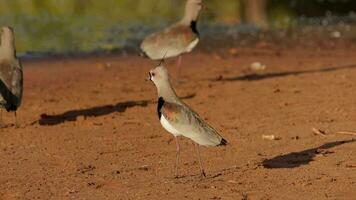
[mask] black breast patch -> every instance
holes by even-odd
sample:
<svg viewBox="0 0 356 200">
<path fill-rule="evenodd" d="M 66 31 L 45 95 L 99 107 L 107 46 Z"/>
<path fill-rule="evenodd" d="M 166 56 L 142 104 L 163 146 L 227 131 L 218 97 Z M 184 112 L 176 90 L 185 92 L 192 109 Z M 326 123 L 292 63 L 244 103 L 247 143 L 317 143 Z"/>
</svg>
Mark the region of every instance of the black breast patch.
<svg viewBox="0 0 356 200">
<path fill-rule="evenodd" d="M 199 33 L 197 29 L 197 22 L 195 21 L 191 21 L 190 27 L 195 34 L 199 35 Z"/>
<path fill-rule="evenodd" d="M 162 113 L 161 110 L 165 102 L 163 98 L 164 97 L 159 97 L 157 107 L 157 113 L 160 120 L 161 118 Z"/>
</svg>

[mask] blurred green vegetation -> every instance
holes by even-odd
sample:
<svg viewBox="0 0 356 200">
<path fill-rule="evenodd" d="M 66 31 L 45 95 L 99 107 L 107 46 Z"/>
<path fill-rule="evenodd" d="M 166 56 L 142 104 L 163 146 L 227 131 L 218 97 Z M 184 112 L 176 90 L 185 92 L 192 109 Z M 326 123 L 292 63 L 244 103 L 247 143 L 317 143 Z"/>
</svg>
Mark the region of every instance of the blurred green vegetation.
<svg viewBox="0 0 356 200">
<path fill-rule="evenodd" d="M 182 16 L 185 0 L 105 0 L 101 1 L 95 0 L 0 0 L 0 25 L 8 25 L 13 26 L 16 32 L 16 44 L 19 52 L 31 52 L 42 53 L 46 52 L 57 53 L 90 52 L 100 49 L 107 50 L 124 47 L 132 39 L 139 39 L 153 29 L 161 27 L 178 19 Z M 270 24 L 279 27 L 288 27 L 297 16 L 312 16 L 316 13 L 321 16 L 325 15 L 326 11 L 336 7 L 338 13 L 348 15 L 350 11 L 350 4 L 356 8 L 356 1 L 338 0 L 269 0 L 266 9 Z M 243 0 L 205 0 L 206 7 L 201 16 L 202 23 L 209 24 L 231 24 L 240 23 L 243 19 Z"/>
</svg>

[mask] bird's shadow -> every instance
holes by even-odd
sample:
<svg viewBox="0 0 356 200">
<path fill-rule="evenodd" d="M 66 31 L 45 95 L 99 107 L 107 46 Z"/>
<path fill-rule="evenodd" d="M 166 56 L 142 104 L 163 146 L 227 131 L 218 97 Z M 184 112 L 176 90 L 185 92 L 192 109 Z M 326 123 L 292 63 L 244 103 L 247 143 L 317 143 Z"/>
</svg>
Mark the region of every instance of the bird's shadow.
<svg viewBox="0 0 356 200">
<path fill-rule="evenodd" d="M 256 73 L 239 76 L 233 77 L 223 77 L 213 80 L 216 81 L 257 81 L 266 79 L 275 78 L 293 75 L 298 75 L 314 73 L 327 72 L 335 71 L 339 70 L 356 68 L 356 64 L 352 65 L 348 65 L 332 67 L 323 68 L 319 69 L 307 70 L 294 71 L 286 72 L 274 72 L 262 74 L 256 74 Z"/>
<path fill-rule="evenodd" d="M 273 158 L 262 161 L 262 165 L 266 168 L 294 168 L 309 164 L 310 162 L 314 160 L 314 157 L 318 154 L 323 154 L 332 153 L 332 152 L 328 150 L 336 146 L 337 146 L 349 143 L 354 142 L 356 141 L 355 139 L 350 139 L 352 140 L 347 140 L 331 142 L 325 144 L 318 147 L 313 148 L 305 150 L 298 152 L 294 152 L 283 155 L 277 156 Z"/>
<path fill-rule="evenodd" d="M 194 173 L 186 174 L 182 174 L 177 177 L 172 178 L 174 177 L 173 173 L 172 172 L 171 177 L 167 177 L 167 180 L 171 180 L 173 183 L 178 184 L 184 184 L 198 182 L 205 182 L 210 181 L 219 180 L 219 177 L 222 177 L 230 174 L 230 175 L 237 172 L 245 171 L 248 169 L 244 169 L 245 164 L 244 164 L 240 166 L 233 166 L 225 168 L 215 170 L 211 171 L 206 171 L 206 176 L 202 178 L 201 174 L 197 171 Z M 258 165 L 260 164 L 259 162 Z"/>
<path fill-rule="evenodd" d="M 49 126 L 56 125 L 70 121 L 75 121 L 81 116 L 85 118 L 88 117 L 97 117 L 106 115 L 117 112 L 125 112 L 127 108 L 136 107 L 146 107 L 149 105 L 147 104 L 152 104 L 156 102 L 157 101 L 149 100 L 139 100 L 137 101 L 128 101 L 122 102 L 115 104 L 111 104 L 99 106 L 83 109 L 76 109 L 67 111 L 61 114 L 51 115 L 45 114 L 41 114 L 40 119 L 33 122 L 31 124 L 49 125 Z M 185 99 L 189 99 L 195 97 L 196 94 L 191 94 L 180 98 Z"/>
<path fill-rule="evenodd" d="M 201 176 L 200 173 L 192 174 L 181 175 L 178 177 L 167 177 L 167 180 L 171 181 L 172 183 L 179 184 L 184 184 L 198 182 L 202 182 L 211 181 L 218 177 L 222 176 L 224 174 L 220 172 L 213 172 L 212 174 L 208 174 L 204 177 Z"/>
<path fill-rule="evenodd" d="M 137 106 L 144 107 L 145 107 L 151 102 L 147 100 L 143 100 L 141 101 L 130 101 L 122 102 L 112 105 L 106 105 L 93 107 L 85 109 L 80 109 L 70 110 L 65 112 L 61 114 L 55 115 L 41 114 L 40 118 L 37 122 L 41 125 L 55 125 L 69 121 L 76 121 L 79 116 L 83 116 L 84 118 L 89 117 L 96 117 L 110 114 L 116 112 L 125 112 L 126 109 Z"/>
</svg>

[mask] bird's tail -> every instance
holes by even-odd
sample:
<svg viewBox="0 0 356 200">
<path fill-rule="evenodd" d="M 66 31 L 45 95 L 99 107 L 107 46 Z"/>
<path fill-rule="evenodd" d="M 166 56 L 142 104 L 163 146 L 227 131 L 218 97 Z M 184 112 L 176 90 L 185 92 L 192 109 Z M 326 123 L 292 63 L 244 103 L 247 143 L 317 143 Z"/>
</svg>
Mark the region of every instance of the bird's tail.
<svg viewBox="0 0 356 200">
<path fill-rule="evenodd" d="M 226 146 L 228 144 L 227 139 L 226 141 L 223 137 L 220 142 L 221 143 L 216 146 Z"/>
<path fill-rule="evenodd" d="M 139 52 L 139 56 L 145 58 L 149 58 L 149 56 L 145 53 L 147 52 L 141 51 Z"/>
</svg>

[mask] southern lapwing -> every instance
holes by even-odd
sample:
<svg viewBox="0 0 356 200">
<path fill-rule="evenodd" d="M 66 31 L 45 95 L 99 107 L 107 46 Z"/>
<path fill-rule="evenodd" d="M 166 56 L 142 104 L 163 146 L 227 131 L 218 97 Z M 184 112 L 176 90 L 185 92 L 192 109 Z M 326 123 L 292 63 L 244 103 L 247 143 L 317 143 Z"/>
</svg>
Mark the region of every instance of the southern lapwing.
<svg viewBox="0 0 356 200">
<path fill-rule="evenodd" d="M 160 60 L 164 58 L 169 58 L 179 56 L 177 63 L 178 69 L 178 73 L 180 73 L 181 57 L 182 54 L 191 52 L 196 45 L 198 44 L 199 40 L 199 34 L 197 28 L 197 20 L 199 13 L 202 8 L 202 0 L 187 0 L 185 8 L 185 13 L 182 19 L 178 22 L 172 25 L 161 31 L 152 34 L 146 37 L 140 45 L 141 49 L 150 59 L 155 60 Z"/>
<path fill-rule="evenodd" d="M 16 110 L 17 110 L 21 103 L 23 91 L 23 74 L 22 67 L 19 61 L 16 56 L 15 43 L 14 33 L 12 27 L 2 27 L 1 30 L 0 60 L 0 108 L 4 108 L 9 112 L 14 110 L 15 122 L 16 126 L 18 126 L 16 114 Z"/>
<path fill-rule="evenodd" d="M 149 72 L 149 76 L 147 79 L 151 80 L 155 85 L 158 92 L 158 103 L 157 110 L 159 119 L 163 127 L 174 136 L 176 143 L 176 150 L 175 177 L 178 177 L 178 169 L 180 149 L 178 136 L 184 136 L 193 140 L 198 156 L 200 167 L 201 176 L 205 176 L 205 174 L 201 160 L 199 148 L 199 145 L 206 146 L 217 146 L 226 145 L 227 141 L 212 127 L 178 97 L 172 87 L 167 70 L 164 66 L 160 64 Z"/>
</svg>

